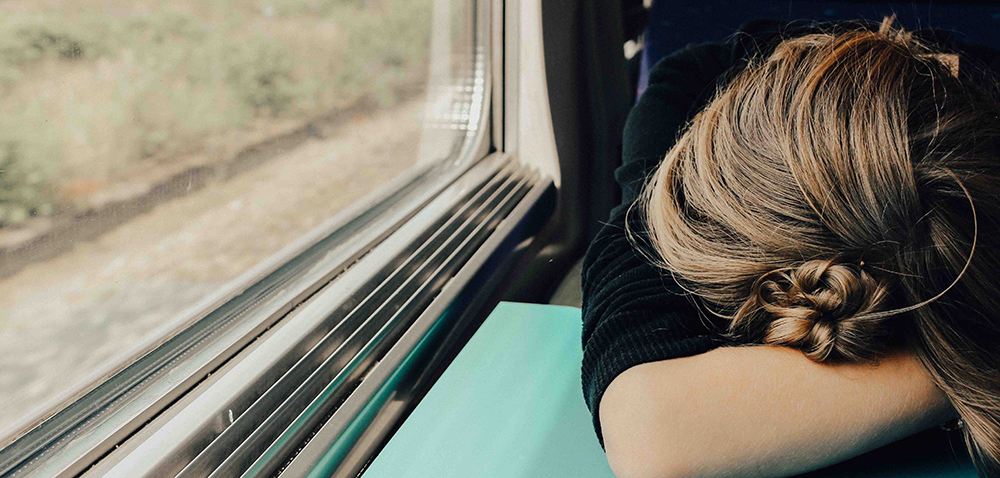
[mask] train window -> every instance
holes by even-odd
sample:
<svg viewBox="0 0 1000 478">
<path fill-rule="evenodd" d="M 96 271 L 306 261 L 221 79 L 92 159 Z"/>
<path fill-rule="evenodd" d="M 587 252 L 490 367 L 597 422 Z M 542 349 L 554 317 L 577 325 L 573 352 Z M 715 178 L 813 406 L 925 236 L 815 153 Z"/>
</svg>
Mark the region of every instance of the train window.
<svg viewBox="0 0 1000 478">
<path fill-rule="evenodd" d="M 339 302 L 322 310 L 326 321 L 290 340 L 287 355 L 273 355 L 276 370 L 247 386 L 266 389 L 315 345 L 338 323 L 327 316 L 346 313 L 383 290 L 381 284 L 405 269 L 434 286 L 419 287 L 404 277 L 394 284 L 429 301 L 441 294 L 442 278 L 467 260 L 448 251 L 481 245 L 537 180 L 493 152 L 499 145 L 490 113 L 492 67 L 489 3 L 483 0 L 211 0 L 85 2 L 14 0 L 0 3 L 0 303 L 0 475 L 79 473 L 176 401 L 193 400 L 193 388 L 206 387 L 236 360 L 260 349 L 262 338 L 280 335 L 288 320 L 305 316 L 334 282 Z M 231 423 L 264 392 L 257 389 L 229 400 L 223 418 Z M 417 314 L 409 302 L 366 309 L 366 319 L 391 308 Z M 219 436 L 217 417 L 207 418 L 203 436 Z M 347 333 L 377 333 L 357 322 Z M 444 265 L 427 265 L 439 256 Z"/>
</svg>

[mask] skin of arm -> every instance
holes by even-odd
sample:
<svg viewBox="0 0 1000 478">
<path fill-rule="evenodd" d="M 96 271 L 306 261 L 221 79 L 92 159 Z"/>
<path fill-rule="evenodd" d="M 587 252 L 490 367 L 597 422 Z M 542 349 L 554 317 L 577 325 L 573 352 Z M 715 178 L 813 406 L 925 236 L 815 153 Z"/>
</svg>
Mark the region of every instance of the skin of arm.
<svg viewBox="0 0 1000 478">
<path fill-rule="evenodd" d="M 648 363 L 632 367 L 614 379 L 600 401 L 599 414 L 608 460 L 617 478 L 771 477 L 786 476 L 816 469 L 853 457 L 948 420 L 956 415 L 942 392 L 933 384 L 929 375 L 912 353 L 897 353 L 874 364 L 817 364 L 798 351 L 784 347 L 746 346 L 720 348 L 695 356 Z"/>
</svg>

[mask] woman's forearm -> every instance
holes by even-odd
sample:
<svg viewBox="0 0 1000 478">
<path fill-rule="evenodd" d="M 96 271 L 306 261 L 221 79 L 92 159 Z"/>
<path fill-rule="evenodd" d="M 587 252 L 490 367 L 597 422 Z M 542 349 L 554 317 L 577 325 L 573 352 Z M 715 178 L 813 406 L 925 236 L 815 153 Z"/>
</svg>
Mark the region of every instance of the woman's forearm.
<svg viewBox="0 0 1000 478">
<path fill-rule="evenodd" d="M 954 413 L 942 392 L 935 387 L 926 371 L 911 354 L 899 354 L 885 359 L 879 364 L 822 365 L 812 362 L 800 352 L 787 348 L 755 346 L 722 348 L 696 356 L 644 364 L 629 369 L 613 381 L 602 398 L 599 412 L 609 461 L 619 478 L 723 477 L 734 476 L 785 476 L 819 468 L 857 455 L 944 421 Z"/>
</svg>

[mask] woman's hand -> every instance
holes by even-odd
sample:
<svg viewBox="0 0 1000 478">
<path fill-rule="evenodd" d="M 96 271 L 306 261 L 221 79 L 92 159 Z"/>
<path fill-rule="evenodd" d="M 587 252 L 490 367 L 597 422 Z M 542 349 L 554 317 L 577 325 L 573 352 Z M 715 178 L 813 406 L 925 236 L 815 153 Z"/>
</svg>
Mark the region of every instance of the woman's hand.
<svg viewBox="0 0 1000 478">
<path fill-rule="evenodd" d="M 953 417 L 955 412 L 917 359 L 909 354 L 899 354 L 883 359 L 878 365 L 864 364 L 825 365 L 814 363 L 797 350 L 768 346 L 726 347 L 699 355 L 638 365 L 616 377 L 601 399 L 599 413 L 608 460 L 618 478 L 728 477 L 733 476 L 786 476 L 820 468 L 860 454 L 922 430 Z"/>
</svg>

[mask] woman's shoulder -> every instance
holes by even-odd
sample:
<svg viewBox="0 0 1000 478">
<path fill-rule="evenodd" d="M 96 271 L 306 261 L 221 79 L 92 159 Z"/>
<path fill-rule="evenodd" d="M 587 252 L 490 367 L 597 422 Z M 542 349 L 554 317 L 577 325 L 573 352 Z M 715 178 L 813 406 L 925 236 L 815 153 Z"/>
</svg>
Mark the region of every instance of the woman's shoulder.
<svg viewBox="0 0 1000 478">
<path fill-rule="evenodd" d="M 824 25 L 766 20 L 754 20 L 746 23 L 729 38 L 714 42 L 691 44 L 658 60 L 650 70 L 648 85 L 629 114 L 623 135 L 623 164 L 616 172 L 616 179 L 623 189 L 623 203 L 631 203 L 637 198 L 645 181 L 674 143 L 677 136 L 687 122 L 704 107 L 719 87 L 723 86 L 755 56 L 765 54 L 784 38 L 820 30 Z"/>
</svg>

